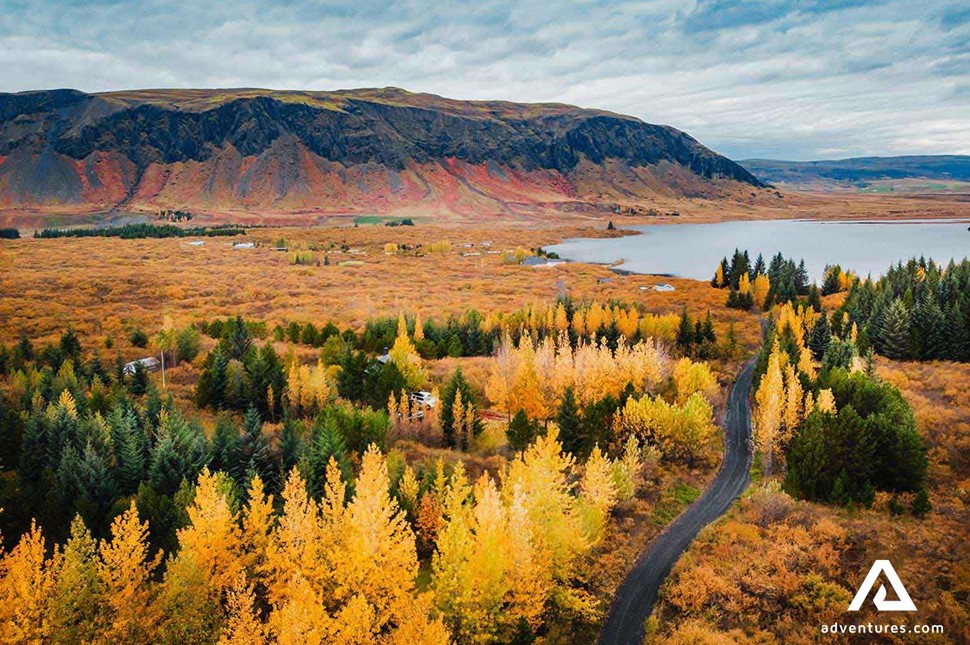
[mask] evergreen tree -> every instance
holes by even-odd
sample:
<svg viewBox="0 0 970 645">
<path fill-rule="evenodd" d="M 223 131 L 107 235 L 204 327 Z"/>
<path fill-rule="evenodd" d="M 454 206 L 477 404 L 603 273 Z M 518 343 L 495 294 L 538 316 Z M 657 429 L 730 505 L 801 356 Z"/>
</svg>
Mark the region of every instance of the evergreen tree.
<svg viewBox="0 0 970 645">
<path fill-rule="evenodd" d="M 583 439 L 583 430 L 579 410 L 574 391 L 572 387 L 567 387 L 563 394 L 556 418 L 559 429 L 559 439 L 565 451 L 575 455 L 584 454 L 587 442 Z"/>
<path fill-rule="evenodd" d="M 694 340 L 694 331 L 693 324 L 685 307 L 682 311 L 676 338 L 676 345 L 685 353 L 689 352 Z"/>
<path fill-rule="evenodd" d="M 290 472 L 299 462 L 304 449 L 304 427 L 303 422 L 292 419 L 288 419 L 284 422 L 280 437 L 279 451 L 280 449 L 281 472 L 282 476 L 279 481 L 284 481 Z"/>
<path fill-rule="evenodd" d="M 192 482 L 206 464 L 208 456 L 204 433 L 197 425 L 187 422 L 178 411 L 173 409 L 162 414 L 157 441 L 151 452 L 149 470 L 149 477 L 152 487 L 159 493 L 165 495 L 174 495 L 183 481 Z"/>
<path fill-rule="evenodd" d="M 911 320 L 910 313 L 901 299 L 895 298 L 882 316 L 879 327 L 879 333 L 877 345 L 877 351 L 888 358 L 897 359 L 905 359 L 909 357 L 909 345 Z"/>
<path fill-rule="evenodd" d="M 228 330 L 224 331 L 221 344 L 225 349 L 230 359 L 234 359 L 240 361 L 244 361 L 252 345 L 253 341 L 252 336 L 241 316 L 237 315 L 235 319 L 231 320 L 228 325 Z"/>
<path fill-rule="evenodd" d="M 222 472 L 232 475 L 235 471 L 239 458 L 239 453 L 241 440 L 239 431 L 231 419 L 223 415 L 218 418 L 209 448 L 209 468 L 214 472 Z"/>
<path fill-rule="evenodd" d="M 470 387 L 466 380 L 460 367 L 455 369 L 449 381 L 442 392 L 440 404 L 440 419 L 442 435 L 445 443 L 448 447 L 456 447 L 458 438 L 455 432 L 455 423 L 453 407 L 457 393 L 461 391 L 461 398 L 464 404 L 474 404 L 475 400 Z M 477 418 L 474 422 L 473 434 L 477 435 L 481 431 L 480 422 Z"/>
<path fill-rule="evenodd" d="M 831 328 L 826 313 L 823 311 L 816 322 L 812 329 L 808 344 L 813 356 L 817 360 L 821 360 L 828 349 L 831 341 Z"/>
<path fill-rule="evenodd" d="M 123 495 L 131 495 L 135 493 L 146 475 L 146 463 L 148 447 L 148 439 L 142 426 L 138 423 L 133 411 L 117 406 L 109 417 L 115 454 L 116 472 L 119 492 Z"/>
<path fill-rule="evenodd" d="M 520 409 L 516 413 L 509 424 L 506 432 L 509 444 L 512 449 L 516 451 L 521 451 L 527 448 L 531 444 L 538 432 L 538 425 L 529 419 L 524 410 Z"/>
<path fill-rule="evenodd" d="M 258 476 L 267 486 L 270 490 L 274 489 L 275 472 L 269 442 L 264 433 L 262 420 L 258 411 L 254 408 L 250 408 L 244 415 L 243 431 L 239 443 L 237 458 L 233 474 L 234 479 L 240 488 L 245 488 L 254 476 Z"/>
<path fill-rule="evenodd" d="M 923 518 L 932 510 L 932 506 L 930 502 L 927 489 L 924 487 L 918 491 L 914 497 L 911 508 L 911 511 L 913 515 L 919 518 Z"/>
<path fill-rule="evenodd" d="M 341 363 L 341 370 L 338 376 L 338 391 L 341 397 L 351 401 L 361 401 L 364 397 L 364 385 L 369 363 L 367 356 L 363 351 L 347 353 Z"/>
<path fill-rule="evenodd" d="M 335 460 L 339 466 L 344 480 L 352 473 L 347 453 L 346 441 L 333 418 L 321 413 L 314 424 L 310 442 L 300 459 L 298 466 L 301 475 L 306 482 L 307 490 L 313 499 L 320 499 L 324 496 L 327 479 L 328 466 L 331 459 Z"/>
</svg>

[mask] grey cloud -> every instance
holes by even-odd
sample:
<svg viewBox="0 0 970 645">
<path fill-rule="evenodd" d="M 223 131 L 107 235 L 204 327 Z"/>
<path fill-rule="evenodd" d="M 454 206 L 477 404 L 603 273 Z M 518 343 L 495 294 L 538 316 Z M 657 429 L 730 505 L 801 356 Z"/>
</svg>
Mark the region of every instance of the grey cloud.
<svg viewBox="0 0 970 645">
<path fill-rule="evenodd" d="M 657 0 L 609 2 L 550 2 L 546 0 L 485 0 L 476 3 L 411 0 L 390 3 L 371 0 L 212 3 L 206 0 L 51 2 L 0 0 L 0 92 L 60 86 L 92 91 L 142 87 L 256 87 L 319 89 L 391 85 L 458 98 L 569 102 L 631 114 L 684 129 L 712 148 L 736 157 L 812 158 L 831 154 L 970 153 L 970 111 L 965 100 L 970 79 L 970 15 L 960 1 L 928 0 L 920 3 L 920 16 L 915 18 L 910 0 L 839 0 L 744 2 Z"/>
</svg>

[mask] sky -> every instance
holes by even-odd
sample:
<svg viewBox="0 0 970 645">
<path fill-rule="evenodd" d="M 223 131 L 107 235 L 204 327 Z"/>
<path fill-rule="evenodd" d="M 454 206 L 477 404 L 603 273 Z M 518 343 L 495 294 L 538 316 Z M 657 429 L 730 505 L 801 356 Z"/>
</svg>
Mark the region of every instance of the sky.
<svg viewBox="0 0 970 645">
<path fill-rule="evenodd" d="M 475 2 L 338 0 L 143 0 L 0 0 L 0 92 L 69 87 L 91 92 L 143 88 L 254 87 L 321 90 L 391 86 L 461 99 L 501 99 L 526 102 L 561 102 L 615 111 L 684 130 L 712 149 L 734 158 L 822 159 L 872 155 L 925 154 L 970 154 L 970 4 L 965 0 L 727 0 L 638 0 L 634 1 L 480 0 Z"/>
</svg>

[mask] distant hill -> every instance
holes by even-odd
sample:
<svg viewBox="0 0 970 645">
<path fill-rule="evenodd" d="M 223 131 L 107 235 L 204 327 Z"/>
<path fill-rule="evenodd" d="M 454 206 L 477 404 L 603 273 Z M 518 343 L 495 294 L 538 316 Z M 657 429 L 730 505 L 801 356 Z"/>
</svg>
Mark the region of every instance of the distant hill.
<svg viewBox="0 0 970 645">
<path fill-rule="evenodd" d="M 924 191 L 929 192 L 967 191 L 970 187 L 970 156 L 950 155 L 932 156 L 865 157 L 836 160 L 802 162 L 756 159 L 745 160 L 740 163 L 762 181 L 772 184 L 797 189 L 848 190 L 870 190 L 878 192 L 897 190 L 904 192 Z"/>
<path fill-rule="evenodd" d="M 259 90 L 144 90 L 91 94 L 65 89 L 0 95 L 0 207 L 164 208 L 300 212 L 342 212 L 503 213 L 549 205 L 571 209 L 659 197 L 716 197 L 762 186 L 747 170 L 672 127 L 649 124 L 629 116 L 559 104 L 525 104 L 495 101 L 459 101 L 392 88 L 324 92 Z"/>
</svg>

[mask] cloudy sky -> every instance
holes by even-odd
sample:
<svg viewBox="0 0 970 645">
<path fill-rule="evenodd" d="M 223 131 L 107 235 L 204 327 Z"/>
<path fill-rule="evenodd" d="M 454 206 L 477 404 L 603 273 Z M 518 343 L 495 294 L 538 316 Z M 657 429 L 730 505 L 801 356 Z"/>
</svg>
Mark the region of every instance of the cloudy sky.
<svg viewBox="0 0 970 645">
<path fill-rule="evenodd" d="M 393 3 L 368 0 L 236 0 L 227 3 L 210 0 L 0 0 L 0 93 L 61 86 L 90 91 L 155 87 L 263 87 L 289 89 L 331 89 L 390 85 L 465 99 L 498 98 L 519 101 L 557 101 L 612 110 L 684 129 L 709 146 L 736 159 L 755 157 L 810 159 L 866 155 L 970 153 L 970 5 L 964 0 L 732 0 L 728 1 L 646 0 L 624 2 L 541 0 L 407 0 Z"/>
</svg>

